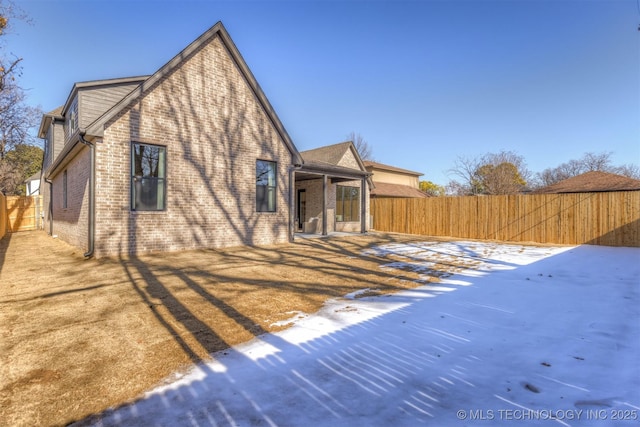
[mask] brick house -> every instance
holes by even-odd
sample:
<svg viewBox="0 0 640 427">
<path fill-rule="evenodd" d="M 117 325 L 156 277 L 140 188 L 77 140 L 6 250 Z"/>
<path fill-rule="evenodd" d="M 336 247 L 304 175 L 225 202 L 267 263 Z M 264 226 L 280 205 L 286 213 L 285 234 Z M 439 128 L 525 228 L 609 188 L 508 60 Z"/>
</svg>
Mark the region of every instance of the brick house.
<svg viewBox="0 0 640 427">
<path fill-rule="evenodd" d="M 318 233 L 325 234 L 336 231 L 341 232 L 365 232 L 369 221 L 369 189 L 373 187 L 370 177 L 352 142 L 349 141 L 301 152 L 304 164 L 296 173 L 295 186 L 295 212 L 296 230 L 308 233 Z"/>
<path fill-rule="evenodd" d="M 365 232 L 369 176 L 354 149 L 350 164 L 340 164 L 305 162 L 220 21 L 152 75 L 76 83 L 63 106 L 44 115 L 38 135 L 45 140 L 42 191 L 46 208 L 44 227 L 49 233 L 85 250 L 85 256 L 98 256 L 234 246 L 274 244 L 292 240 L 298 223 L 308 222 L 305 211 L 300 222 L 298 192 L 315 181 L 324 191 L 309 191 L 305 204 L 323 206 L 314 216 L 321 227 L 314 231 L 325 234 L 339 228 Z M 359 215 L 352 215 L 337 228 L 333 210 L 338 200 L 335 195 L 341 182 L 349 182 L 351 200 L 357 192 Z"/>
</svg>

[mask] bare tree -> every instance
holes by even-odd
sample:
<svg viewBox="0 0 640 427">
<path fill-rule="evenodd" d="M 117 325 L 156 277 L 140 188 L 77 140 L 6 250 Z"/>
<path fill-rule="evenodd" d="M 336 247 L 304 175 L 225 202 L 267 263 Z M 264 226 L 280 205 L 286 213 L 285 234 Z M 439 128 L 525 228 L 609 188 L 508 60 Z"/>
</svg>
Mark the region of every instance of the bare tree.
<svg viewBox="0 0 640 427">
<path fill-rule="evenodd" d="M 2 36 L 6 35 L 11 23 L 15 19 L 27 20 L 25 16 L 19 8 L 11 0 L 0 0 L 0 142 L 0 190 L 9 193 L 16 193 L 25 178 L 34 173 L 32 169 L 33 160 L 27 168 L 24 163 L 24 159 L 31 156 L 22 154 L 29 153 L 34 149 L 41 151 L 39 148 L 28 145 L 35 143 L 35 137 L 28 131 L 36 126 L 42 113 L 40 109 L 31 107 L 26 104 L 26 98 L 24 90 L 18 85 L 17 80 L 21 70 L 20 66 L 21 58 L 8 59 L 4 49 L 4 40 Z M 41 155 L 39 161 L 41 166 Z M 11 152 L 12 156 L 8 156 Z"/>
<path fill-rule="evenodd" d="M 532 174 L 527 168 L 523 157 L 511 151 L 502 151 L 498 153 L 490 153 L 474 158 L 459 156 L 452 167 L 448 172 L 453 175 L 458 177 L 461 181 L 452 180 L 447 186 L 447 193 L 459 195 L 498 194 L 513 194 L 521 192 L 526 186 Z"/>
<path fill-rule="evenodd" d="M 26 105 L 26 97 L 22 88 L 13 83 L 8 83 L 0 92 L 0 159 L 3 159 L 8 151 L 21 144 L 35 143 L 34 138 L 29 132 L 30 129 L 37 125 L 38 121 L 42 114 L 40 109 Z"/>
<path fill-rule="evenodd" d="M 625 165 L 614 167 L 612 168 L 611 172 L 614 173 L 636 179 L 640 179 L 640 167 L 636 164 L 625 164 Z"/>
<path fill-rule="evenodd" d="M 445 186 L 445 194 L 451 196 L 463 196 L 470 195 L 469 188 L 464 186 L 460 182 L 455 180 L 450 180 Z"/>
<path fill-rule="evenodd" d="M 520 193 L 524 188 L 526 183 L 515 164 L 510 162 L 502 162 L 497 164 L 486 164 L 480 167 L 477 172 L 478 183 L 477 186 L 481 189 L 483 194 L 496 195 L 513 194 Z"/>
<path fill-rule="evenodd" d="M 456 159 L 452 168 L 448 170 L 448 173 L 458 177 L 461 181 L 451 180 L 447 186 L 447 193 L 455 195 L 473 195 L 478 194 L 476 188 L 474 188 L 473 184 L 476 171 L 480 166 L 480 160 L 476 158 L 471 158 L 464 156 L 458 156 Z"/>
<path fill-rule="evenodd" d="M 16 19 L 28 21 L 25 14 L 10 0 L 0 0 L 0 159 L 4 159 L 6 153 L 16 145 L 31 142 L 28 132 L 30 128 L 36 125 L 41 110 L 28 107 L 25 102 L 26 98 L 23 89 L 17 84 L 16 79 L 20 74 L 20 58 L 7 59 L 4 47 L 4 37 L 11 28 L 11 23 Z"/>
<path fill-rule="evenodd" d="M 347 140 L 353 142 L 354 145 L 358 153 L 362 160 L 366 160 L 373 161 L 373 152 L 372 148 L 369 144 L 363 137 L 361 134 L 353 132 L 347 135 Z"/>
<path fill-rule="evenodd" d="M 597 154 L 590 152 L 586 152 L 580 162 L 584 171 L 606 171 L 610 167 L 611 161 L 612 152 L 605 152 Z"/>
<path fill-rule="evenodd" d="M 28 21 L 26 16 L 19 7 L 18 8 L 12 0 L 0 0 L 0 37 L 6 34 L 10 29 L 12 20 L 16 19 Z M 9 60 L 4 50 L 0 56 L 0 91 L 3 91 L 8 83 L 14 81 L 16 77 L 20 75 L 20 63 L 23 59 L 13 56 Z M 2 43 L 0 38 L 0 47 L 2 47 Z"/>
<path fill-rule="evenodd" d="M 632 164 L 617 166 L 612 165 L 611 156 L 612 152 L 604 152 L 598 153 L 588 152 L 578 159 L 572 159 L 553 168 L 548 168 L 544 170 L 536 175 L 536 187 L 542 187 L 551 185 L 563 180 L 591 171 L 598 171 L 614 173 L 636 179 L 640 179 L 640 169 L 638 165 Z"/>
</svg>

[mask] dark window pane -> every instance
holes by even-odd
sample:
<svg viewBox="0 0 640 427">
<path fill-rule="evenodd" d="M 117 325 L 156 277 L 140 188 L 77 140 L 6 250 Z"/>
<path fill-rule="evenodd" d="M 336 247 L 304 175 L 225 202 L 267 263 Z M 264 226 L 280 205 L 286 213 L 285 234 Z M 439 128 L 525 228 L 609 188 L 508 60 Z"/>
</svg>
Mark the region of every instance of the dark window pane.
<svg viewBox="0 0 640 427">
<path fill-rule="evenodd" d="M 134 143 L 132 153 L 132 209 L 137 210 L 165 210 L 165 182 L 166 160 L 166 148 L 164 147 Z"/>
<path fill-rule="evenodd" d="M 159 185 L 162 180 L 155 178 L 143 178 L 135 177 L 134 182 L 135 209 L 140 210 L 162 210 L 162 187 Z"/>
<path fill-rule="evenodd" d="M 162 167 L 161 163 L 164 159 L 164 152 L 165 148 L 163 147 L 139 144 L 134 144 L 134 176 L 153 177 L 164 177 L 164 167 Z"/>
<path fill-rule="evenodd" d="M 276 163 L 262 160 L 256 160 L 256 210 L 259 212 L 276 212 Z"/>
<path fill-rule="evenodd" d="M 67 170 L 65 170 L 63 174 L 63 208 L 67 208 L 68 206 L 68 185 Z"/>
<path fill-rule="evenodd" d="M 358 221 L 360 213 L 359 209 L 360 205 L 360 199 L 359 197 L 360 191 L 359 187 L 336 186 L 336 219 L 338 222 L 353 221 Z"/>
</svg>

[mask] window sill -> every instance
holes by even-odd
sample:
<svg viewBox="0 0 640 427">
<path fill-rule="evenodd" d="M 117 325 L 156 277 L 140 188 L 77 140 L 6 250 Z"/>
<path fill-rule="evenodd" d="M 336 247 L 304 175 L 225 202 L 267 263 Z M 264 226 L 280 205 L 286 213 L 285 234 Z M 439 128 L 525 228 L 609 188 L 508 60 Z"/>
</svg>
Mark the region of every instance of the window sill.
<svg viewBox="0 0 640 427">
<path fill-rule="evenodd" d="M 136 210 L 129 210 L 130 215 L 131 214 L 138 215 L 145 215 L 149 214 L 153 215 L 166 214 L 167 212 L 167 210 L 162 210 L 154 211 L 148 210 L 150 211 Z"/>
</svg>

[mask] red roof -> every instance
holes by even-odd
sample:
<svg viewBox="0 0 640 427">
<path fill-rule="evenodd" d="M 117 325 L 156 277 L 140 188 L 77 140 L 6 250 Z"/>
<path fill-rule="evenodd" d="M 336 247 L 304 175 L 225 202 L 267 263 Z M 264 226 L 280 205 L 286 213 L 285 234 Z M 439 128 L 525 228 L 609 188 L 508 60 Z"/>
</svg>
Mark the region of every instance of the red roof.
<svg viewBox="0 0 640 427">
<path fill-rule="evenodd" d="M 543 188 L 533 191 L 534 194 L 569 193 L 588 192 L 598 192 L 627 191 L 640 190 L 640 180 L 639 180 L 616 174 L 598 171 L 592 171 L 569 178 Z"/>
</svg>

